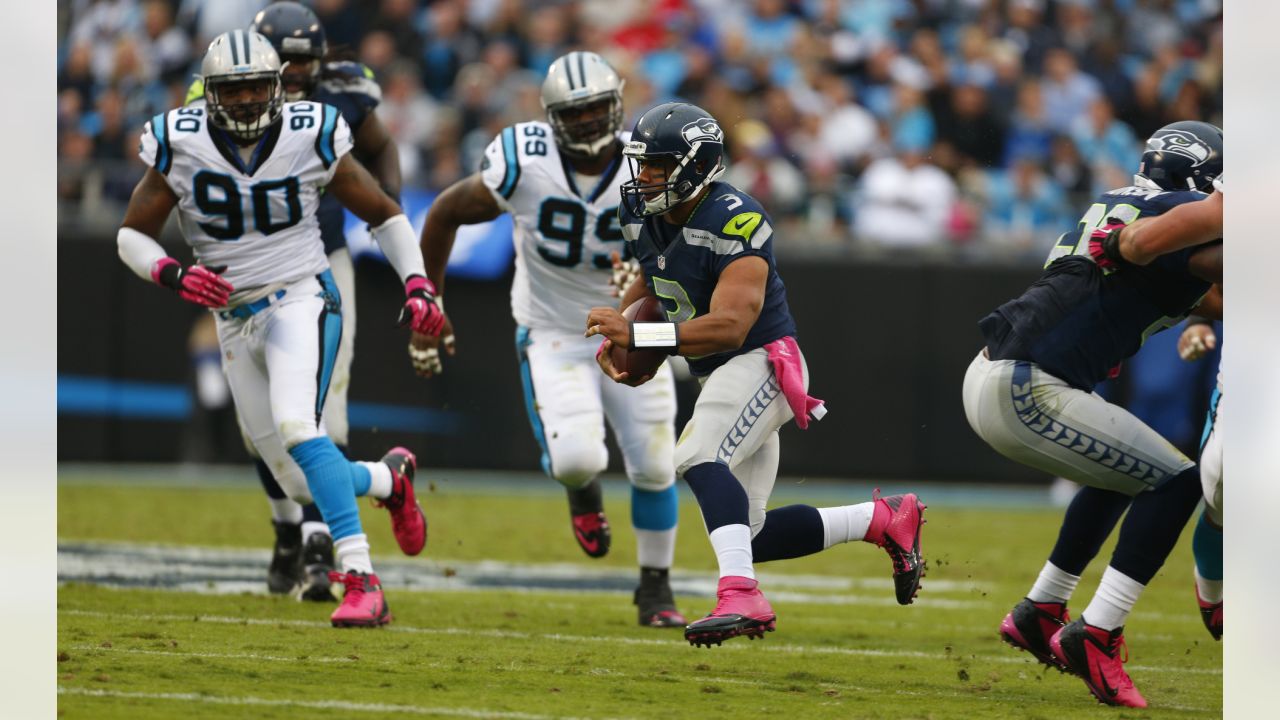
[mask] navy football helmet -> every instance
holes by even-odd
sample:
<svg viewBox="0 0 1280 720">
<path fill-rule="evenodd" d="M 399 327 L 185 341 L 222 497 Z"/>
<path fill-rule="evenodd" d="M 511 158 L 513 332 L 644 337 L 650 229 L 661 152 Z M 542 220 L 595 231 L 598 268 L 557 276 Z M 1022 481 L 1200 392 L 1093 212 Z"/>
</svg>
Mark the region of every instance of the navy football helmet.
<svg viewBox="0 0 1280 720">
<path fill-rule="evenodd" d="M 328 50 L 325 32 L 318 18 L 312 10 L 296 2 L 277 2 L 268 6 L 256 15 L 250 29 L 259 33 L 270 41 L 285 64 L 282 73 L 285 86 L 285 95 L 288 102 L 306 100 L 314 90 L 320 75 L 322 59 Z M 305 72 L 288 72 L 292 68 L 304 68 Z"/>
<path fill-rule="evenodd" d="M 1180 121 L 1165 126 L 1154 133 L 1148 141 L 1134 181 L 1136 185 L 1167 190 L 1196 190 L 1211 193 L 1213 180 L 1221 174 L 1223 169 L 1223 135 L 1221 129 L 1211 124 L 1197 121 Z"/>
<path fill-rule="evenodd" d="M 695 195 L 725 172 L 723 132 L 715 118 L 699 107 L 684 103 L 665 103 L 647 111 L 638 120 L 630 140 L 624 147 L 623 153 L 630 167 L 632 179 L 623 183 L 621 189 L 622 200 L 631 212 L 639 216 L 662 215 Z M 641 182 L 641 165 L 662 167 L 666 174 L 660 182 Z"/>
</svg>

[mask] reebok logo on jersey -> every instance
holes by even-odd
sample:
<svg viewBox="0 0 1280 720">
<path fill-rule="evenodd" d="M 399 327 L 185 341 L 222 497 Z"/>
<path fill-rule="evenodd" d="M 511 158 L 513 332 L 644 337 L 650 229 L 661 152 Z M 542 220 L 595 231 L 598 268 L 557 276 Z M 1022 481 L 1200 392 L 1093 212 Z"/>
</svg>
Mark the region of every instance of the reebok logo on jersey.
<svg viewBox="0 0 1280 720">
<path fill-rule="evenodd" d="M 741 237 L 748 242 L 762 220 L 761 214 L 757 212 L 745 212 L 737 215 L 730 219 L 721 230 L 726 234 Z"/>
</svg>

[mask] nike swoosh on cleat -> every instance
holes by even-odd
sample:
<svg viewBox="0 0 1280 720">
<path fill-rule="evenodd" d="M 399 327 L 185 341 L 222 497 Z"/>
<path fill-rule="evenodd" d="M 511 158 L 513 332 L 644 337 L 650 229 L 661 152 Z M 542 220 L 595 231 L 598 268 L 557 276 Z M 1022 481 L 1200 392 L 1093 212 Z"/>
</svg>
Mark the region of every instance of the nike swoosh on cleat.
<svg viewBox="0 0 1280 720">
<path fill-rule="evenodd" d="M 1112 700 L 1118 696 L 1118 690 L 1111 687 L 1107 680 L 1100 663 L 1095 661 L 1094 666 L 1100 680 L 1102 689 Z"/>
<path fill-rule="evenodd" d="M 590 540 L 579 530 L 575 528 L 575 534 L 579 542 L 590 554 L 598 551 L 599 544 L 599 540 Z"/>
</svg>

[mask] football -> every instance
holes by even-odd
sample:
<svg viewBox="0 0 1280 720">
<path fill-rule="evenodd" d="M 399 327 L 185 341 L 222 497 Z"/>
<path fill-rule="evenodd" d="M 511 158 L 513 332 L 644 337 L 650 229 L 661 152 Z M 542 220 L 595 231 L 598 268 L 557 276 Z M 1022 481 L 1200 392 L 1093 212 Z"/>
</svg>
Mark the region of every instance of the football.
<svg viewBox="0 0 1280 720">
<path fill-rule="evenodd" d="M 625 384 L 634 385 L 647 376 L 653 375 L 667 358 L 669 354 L 663 350 L 647 349 L 630 350 L 614 345 L 611 350 L 612 363 L 617 370 L 629 372 L 629 377 Z M 646 296 L 627 307 L 622 314 L 630 322 L 662 322 L 667 320 L 663 304 L 659 299 L 653 296 Z"/>
</svg>

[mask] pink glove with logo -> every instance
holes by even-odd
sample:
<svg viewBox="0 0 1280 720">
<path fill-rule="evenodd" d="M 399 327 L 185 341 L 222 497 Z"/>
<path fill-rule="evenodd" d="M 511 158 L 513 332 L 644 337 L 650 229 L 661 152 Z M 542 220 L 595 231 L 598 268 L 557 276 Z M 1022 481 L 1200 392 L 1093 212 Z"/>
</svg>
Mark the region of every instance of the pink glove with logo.
<svg viewBox="0 0 1280 720">
<path fill-rule="evenodd" d="M 409 325 L 414 332 L 437 337 L 443 328 L 445 316 L 435 299 L 435 289 L 431 281 L 423 276 L 414 274 L 406 280 L 405 287 L 407 297 L 397 322 L 398 326 Z"/>
<path fill-rule="evenodd" d="M 184 300 L 204 307 L 215 308 L 225 307 L 234 287 L 219 275 L 226 271 L 226 266 L 206 267 L 198 264 L 183 268 L 178 261 L 169 256 L 156 261 L 151 274 L 154 282 L 175 291 Z"/>
<path fill-rule="evenodd" d="M 808 395 L 804 384 L 800 353 L 795 339 L 787 336 L 766 345 L 769 360 L 772 365 L 781 390 L 794 414 L 797 426 L 802 429 L 807 429 L 810 413 L 816 421 L 822 419 L 827 412 L 823 401 Z"/>
<path fill-rule="evenodd" d="M 1088 248 L 1089 253 L 1097 265 L 1105 271 L 1113 271 L 1128 263 L 1123 257 L 1119 249 L 1119 236 L 1126 224 L 1115 218 L 1108 218 L 1106 224 L 1096 229 L 1091 233 Z"/>
</svg>

